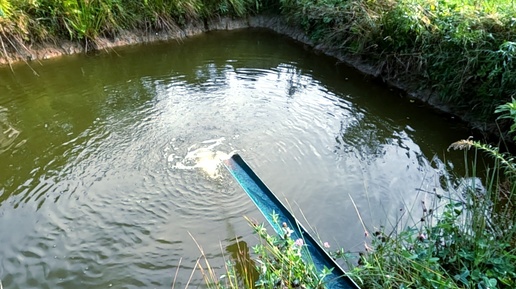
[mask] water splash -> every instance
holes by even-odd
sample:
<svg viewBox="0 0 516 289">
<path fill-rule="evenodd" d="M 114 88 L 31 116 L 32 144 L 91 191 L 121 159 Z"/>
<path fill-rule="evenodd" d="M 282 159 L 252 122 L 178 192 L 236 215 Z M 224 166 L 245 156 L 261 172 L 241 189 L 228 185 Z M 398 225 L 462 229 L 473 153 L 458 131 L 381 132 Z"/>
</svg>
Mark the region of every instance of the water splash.
<svg viewBox="0 0 516 289">
<path fill-rule="evenodd" d="M 222 137 L 221 138 L 202 141 L 201 143 L 190 146 L 187 153 L 184 157 L 178 156 L 174 154 L 171 154 L 167 157 L 169 162 L 176 162 L 173 167 L 174 169 L 189 170 L 200 169 L 209 177 L 213 179 L 219 178 L 222 161 L 228 159 L 234 152 L 228 153 L 222 151 L 216 150 L 216 147 L 223 144 L 226 138 Z M 180 162 L 176 160 L 180 158 Z"/>
</svg>

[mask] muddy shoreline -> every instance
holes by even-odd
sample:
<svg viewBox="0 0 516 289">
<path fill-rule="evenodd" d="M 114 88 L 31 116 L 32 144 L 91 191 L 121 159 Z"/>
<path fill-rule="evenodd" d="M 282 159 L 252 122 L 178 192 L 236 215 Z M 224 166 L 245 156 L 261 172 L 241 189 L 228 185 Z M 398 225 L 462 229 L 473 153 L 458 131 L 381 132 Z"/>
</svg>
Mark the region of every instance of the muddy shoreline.
<svg viewBox="0 0 516 289">
<path fill-rule="evenodd" d="M 486 137 L 490 136 L 492 129 L 490 125 L 467 118 L 465 113 L 442 102 L 435 91 L 420 89 L 418 83 L 407 83 L 399 80 L 387 79 L 378 68 L 355 56 L 343 54 L 334 48 L 321 45 L 315 45 L 304 33 L 301 29 L 288 24 L 279 16 L 253 16 L 243 19 L 217 18 L 204 21 L 191 22 L 183 27 L 178 26 L 165 31 L 123 31 L 113 38 L 106 38 L 100 37 L 93 43 L 81 43 L 64 40 L 57 43 L 45 43 L 28 46 L 20 46 L 7 51 L 7 57 L 2 53 L 0 60 L 0 66 L 6 66 L 10 63 L 25 62 L 29 64 L 33 61 L 48 59 L 70 54 L 85 53 L 92 50 L 100 51 L 123 46 L 160 41 L 179 40 L 210 31 L 243 29 L 248 28 L 262 28 L 271 30 L 300 42 L 317 52 L 325 54 L 336 58 L 338 63 L 353 67 L 365 75 L 373 78 L 397 90 L 403 95 L 420 101 L 439 112 L 449 116 L 450 121 L 466 121 L 472 129 Z"/>
</svg>

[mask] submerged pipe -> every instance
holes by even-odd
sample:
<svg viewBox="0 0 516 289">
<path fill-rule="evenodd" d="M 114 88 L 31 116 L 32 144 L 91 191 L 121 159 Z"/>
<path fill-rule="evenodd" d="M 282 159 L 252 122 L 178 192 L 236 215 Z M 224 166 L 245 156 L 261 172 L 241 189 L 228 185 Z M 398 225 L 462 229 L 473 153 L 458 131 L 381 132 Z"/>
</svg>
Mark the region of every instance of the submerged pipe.
<svg viewBox="0 0 516 289">
<path fill-rule="evenodd" d="M 238 154 L 234 154 L 228 159 L 223 161 L 225 166 L 248 195 L 274 229 L 277 234 L 283 235 L 283 231 L 280 224 L 276 223 L 272 218 L 273 213 L 279 216 L 280 222 L 285 222 L 293 231 L 290 236 L 294 239 L 303 239 L 309 256 L 303 256 L 309 258 L 319 272 L 325 268 L 332 269 L 331 274 L 325 277 L 324 284 L 327 289 L 360 289 L 359 287 L 321 246 L 304 228 L 271 191 L 267 187 L 261 180 Z"/>
</svg>

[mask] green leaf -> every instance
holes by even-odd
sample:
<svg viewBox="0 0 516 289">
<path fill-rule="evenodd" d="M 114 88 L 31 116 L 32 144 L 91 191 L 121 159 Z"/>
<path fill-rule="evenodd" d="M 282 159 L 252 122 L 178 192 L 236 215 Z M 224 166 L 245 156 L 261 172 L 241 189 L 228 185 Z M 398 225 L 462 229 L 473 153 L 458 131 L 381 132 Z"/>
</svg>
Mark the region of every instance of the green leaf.
<svg viewBox="0 0 516 289">
<path fill-rule="evenodd" d="M 466 285 L 466 287 L 469 283 L 468 278 L 470 276 L 470 272 L 466 267 L 463 272 L 460 274 L 454 276 L 454 279 Z"/>
<path fill-rule="evenodd" d="M 429 258 L 428 261 L 428 262 L 433 263 L 437 263 L 438 262 L 440 258 L 436 257 L 431 257 L 433 258 Z"/>
</svg>

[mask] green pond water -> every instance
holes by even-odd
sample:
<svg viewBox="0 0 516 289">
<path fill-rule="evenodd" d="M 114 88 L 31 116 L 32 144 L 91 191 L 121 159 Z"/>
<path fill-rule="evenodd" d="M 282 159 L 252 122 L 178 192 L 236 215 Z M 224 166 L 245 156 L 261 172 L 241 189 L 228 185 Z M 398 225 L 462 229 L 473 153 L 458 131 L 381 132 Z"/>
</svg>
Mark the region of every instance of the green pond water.
<svg viewBox="0 0 516 289">
<path fill-rule="evenodd" d="M 445 153 L 449 143 L 469 136 L 469 131 L 460 124 L 398 94 L 328 57 L 317 55 L 285 37 L 264 30 L 241 30 L 229 32 L 213 32 L 184 40 L 122 48 L 96 55 L 79 55 L 31 63 L 34 72 L 24 64 L 0 68 L 0 278 L 3 288 L 171 288 L 177 270 L 176 288 L 185 288 L 200 252 L 193 238 L 200 244 L 216 271 L 222 275 L 224 260 L 235 254 L 238 239 L 245 246 L 253 246 L 257 241 L 244 216 L 264 221 L 259 212 L 229 174 L 219 166 L 220 159 L 237 151 L 270 188 L 302 219 L 316 229 L 322 241 L 328 241 L 333 248 L 343 247 L 354 252 L 363 251 L 364 231 L 356 210 L 369 228 L 388 226 L 401 214 L 399 209 L 411 209 L 415 217 L 421 214 L 421 201 L 433 198 L 428 192 L 446 193 L 443 185 L 446 174 L 443 167 L 462 167 L 462 153 Z M 189 287 L 203 286 L 202 276 L 195 272 Z"/>
</svg>

